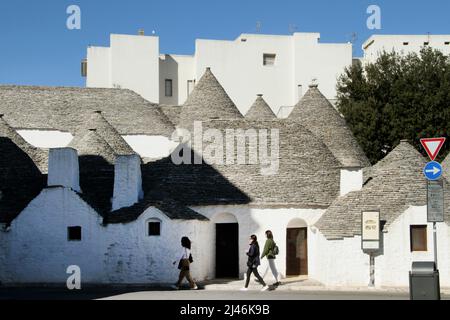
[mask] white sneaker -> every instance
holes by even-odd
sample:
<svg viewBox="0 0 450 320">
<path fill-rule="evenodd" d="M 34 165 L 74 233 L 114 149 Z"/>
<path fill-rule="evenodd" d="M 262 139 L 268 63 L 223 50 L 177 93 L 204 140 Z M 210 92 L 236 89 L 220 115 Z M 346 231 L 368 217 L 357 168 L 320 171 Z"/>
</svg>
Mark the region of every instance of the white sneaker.
<svg viewBox="0 0 450 320">
<path fill-rule="evenodd" d="M 191 288 L 191 290 L 198 290 L 198 286 L 196 284 L 194 288 Z"/>
<path fill-rule="evenodd" d="M 248 291 L 248 288 L 244 288 L 246 287 L 242 288 L 241 287 L 240 291 Z"/>
<path fill-rule="evenodd" d="M 171 285 L 171 288 L 175 290 L 179 290 L 179 287 L 175 285 Z"/>
<path fill-rule="evenodd" d="M 267 286 L 264 286 L 261 290 L 261 291 L 265 291 L 269 290 L 269 286 L 265 285 Z"/>
</svg>

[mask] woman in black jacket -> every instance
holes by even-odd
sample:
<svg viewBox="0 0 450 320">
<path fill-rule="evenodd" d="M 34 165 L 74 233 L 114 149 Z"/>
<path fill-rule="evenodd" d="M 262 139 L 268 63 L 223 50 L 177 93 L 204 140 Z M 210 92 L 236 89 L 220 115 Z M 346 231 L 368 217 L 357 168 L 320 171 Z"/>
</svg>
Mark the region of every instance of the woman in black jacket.
<svg viewBox="0 0 450 320">
<path fill-rule="evenodd" d="M 240 290 L 243 291 L 247 291 L 249 284 L 252 272 L 255 276 L 264 287 L 260 291 L 265 291 L 269 289 L 269 288 L 259 274 L 257 269 L 260 264 L 260 251 L 259 246 L 256 235 L 252 235 L 249 240 L 249 249 L 247 252 L 248 260 L 247 265 L 248 267 L 246 280 L 245 287 Z"/>
</svg>

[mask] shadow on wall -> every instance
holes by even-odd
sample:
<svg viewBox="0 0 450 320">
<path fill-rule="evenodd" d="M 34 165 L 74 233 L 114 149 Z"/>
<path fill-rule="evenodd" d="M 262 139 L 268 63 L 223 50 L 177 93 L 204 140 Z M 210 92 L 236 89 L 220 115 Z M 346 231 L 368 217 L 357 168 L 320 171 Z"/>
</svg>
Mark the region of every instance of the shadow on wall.
<svg viewBox="0 0 450 320">
<path fill-rule="evenodd" d="M 41 173 L 31 158 L 9 138 L 0 137 L 0 154 L 1 152 L 0 162 L 0 223 L 9 223 L 17 217 L 20 213 L 40 192 L 45 186 L 46 176 Z"/>
<path fill-rule="evenodd" d="M 101 156 L 88 155 L 79 157 L 80 179 L 80 187 L 83 192 L 79 195 L 100 214 L 103 216 L 109 212 L 110 212 L 112 207 L 111 200 L 113 196 L 114 186 L 114 165 L 110 163 Z"/>
<path fill-rule="evenodd" d="M 159 104 L 178 105 L 179 103 L 179 67 L 177 62 L 169 55 L 165 55 L 164 59 L 159 58 L 159 66 L 161 75 L 160 80 L 160 99 Z"/>
<path fill-rule="evenodd" d="M 174 200 L 186 206 L 228 205 L 247 204 L 251 202 L 250 197 L 238 188 L 225 177 L 215 168 L 204 161 L 200 164 L 183 164 L 175 165 L 170 156 L 161 160 L 143 165 L 142 170 L 144 192 L 150 198 L 154 200 Z M 194 158 L 199 156 L 192 150 L 188 150 L 191 157 L 191 163 L 194 163 Z"/>
</svg>

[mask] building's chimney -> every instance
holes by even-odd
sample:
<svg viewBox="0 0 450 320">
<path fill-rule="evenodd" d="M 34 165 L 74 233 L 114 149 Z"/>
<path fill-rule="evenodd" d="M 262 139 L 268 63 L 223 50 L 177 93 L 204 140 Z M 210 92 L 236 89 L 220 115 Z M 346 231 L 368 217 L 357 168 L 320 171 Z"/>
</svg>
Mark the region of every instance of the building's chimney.
<svg viewBox="0 0 450 320">
<path fill-rule="evenodd" d="M 139 37 L 140 36 L 144 36 L 145 34 L 145 33 L 144 29 L 139 29 L 138 32 Z"/>
<path fill-rule="evenodd" d="M 76 150 L 72 148 L 57 148 L 53 149 L 50 149 L 49 153 L 48 166 L 48 186 L 60 186 L 73 189 L 75 191 L 80 192 L 79 177 L 79 168 L 78 155 Z"/>
<path fill-rule="evenodd" d="M 112 203 L 113 211 L 126 207 L 130 207 L 140 201 L 143 197 L 141 167 L 141 160 L 139 155 L 121 155 L 116 157 L 114 181 L 114 191 Z"/>
</svg>

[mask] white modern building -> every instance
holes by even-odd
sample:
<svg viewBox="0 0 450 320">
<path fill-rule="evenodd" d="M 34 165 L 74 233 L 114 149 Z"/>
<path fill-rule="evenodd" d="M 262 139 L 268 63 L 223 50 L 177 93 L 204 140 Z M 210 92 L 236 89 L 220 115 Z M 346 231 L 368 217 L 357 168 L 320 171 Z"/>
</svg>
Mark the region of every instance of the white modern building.
<svg viewBox="0 0 450 320">
<path fill-rule="evenodd" d="M 321 43 L 319 33 L 295 33 L 291 35 L 275 35 L 243 34 L 231 41 L 197 39 L 195 45 L 195 55 L 183 55 L 159 54 L 159 37 L 153 36 L 111 35 L 110 47 L 89 47 L 87 53 L 87 87 L 104 88 L 123 88 L 130 89 L 152 102 L 167 105 L 182 105 L 204 72 L 205 68 L 210 67 L 242 114 L 248 111 L 257 94 L 264 94 L 264 98 L 276 114 L 282 106 L 293 107 L 307 90 L 310 83 L 315 79 L 320 83 L 323 94 L 329 99 L 334 99 L 336 95 L 336 80 L 346 67 L 352 64 L 352 43 Z"/>
<path fill-rule="evenodd" d="M 440 50 L 446 55 L 450 55 L 450 35 L 374 35 L 364 42 L 362 47 L 364 52 L 363 60 L 366 62 L 375 62 L 380 53 L 384 51 L 389 52 L 393 51 L 404 54 L 418 52 L 425 47 L 431 47 Z"/>
<path fill-rule="evenodd" d="M 195 53 L 191 55 L 161 54 L 159 48 L 159 37 L 155 36 L 111 34 L 109 47 L 90 46 L 87 51 L 87 59 L 83 68 L 87 87 L 98 88 L 118 88 L 131 89 L 149 101 L 165 105 L 182 105 L 204 72 L 205 68 L 210 67 L 242 114 L 246 114 L 254 100 L 255 95 L 262 94 L 274 113 L 281 118 L 286 118 L 306 91 L 310 83 L 315 79 L 321 86 L 321 92 L 333 103 L 335 99 L 337 79 L 343 72 L 345 67 L 350 66 L 354 59 L 370 62 L 374 62 L 381 51 L 419 52 L 422 47 L 429 46 L 441 50 L 446 54 L 450 54 L 450 35 L 372 35 L 363 45 L 363 58 L 352 57 L 352 43 L 324 43 L 320 41 L 320 33 L 295 33 L 291 35 L 242 34 L 234 40 L 217 40 L 197 39 L 195 43 Z"/>
</svg>

